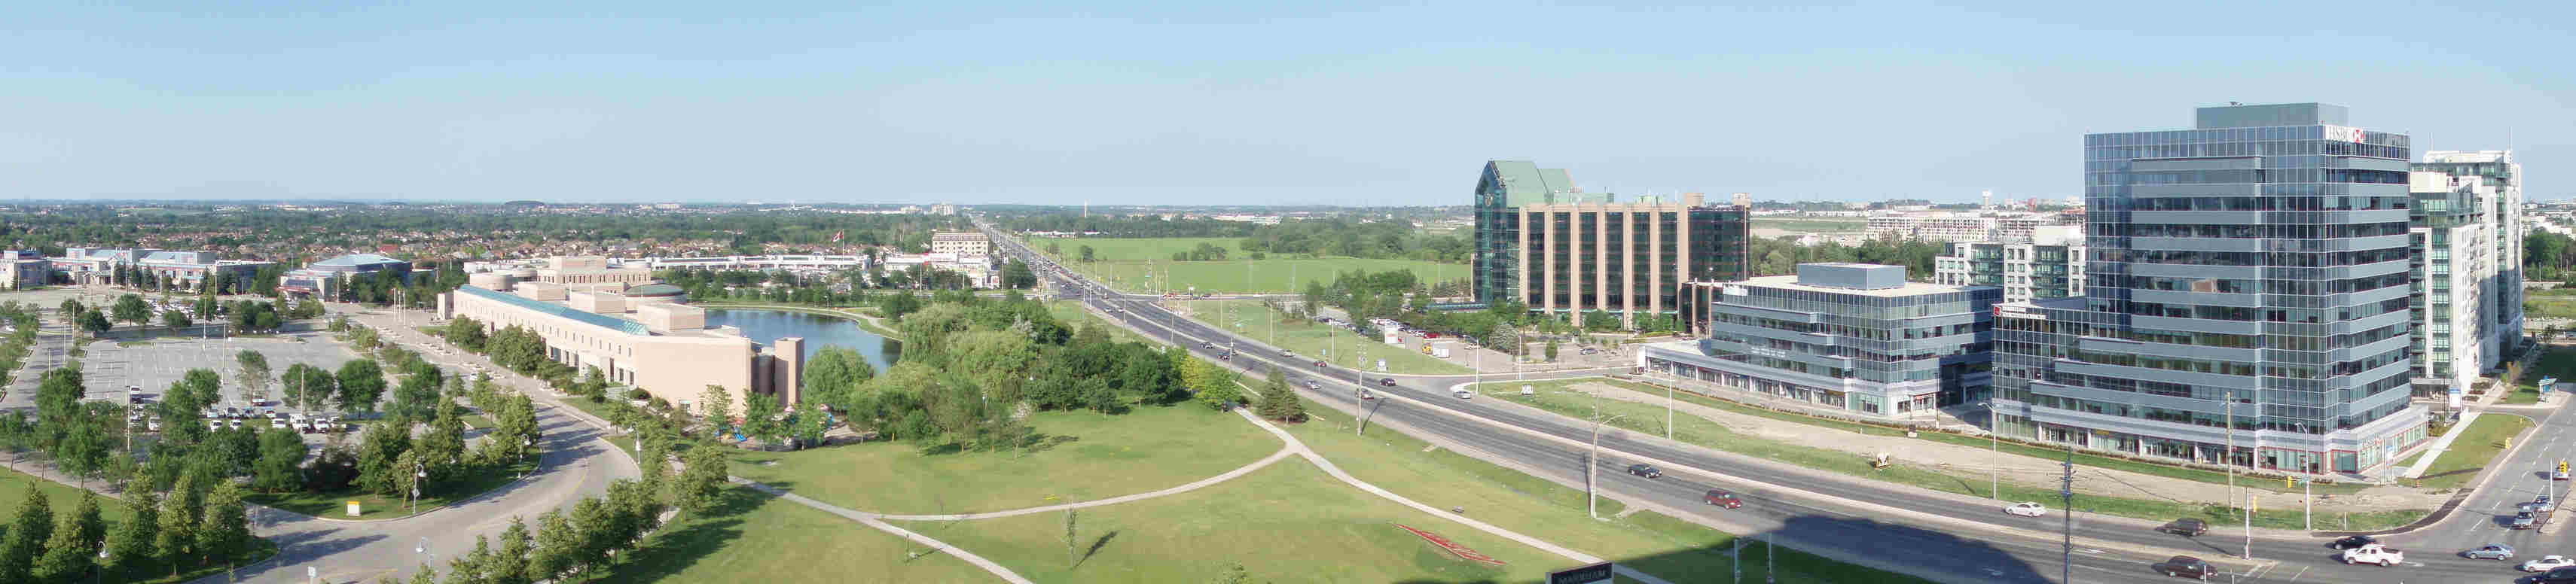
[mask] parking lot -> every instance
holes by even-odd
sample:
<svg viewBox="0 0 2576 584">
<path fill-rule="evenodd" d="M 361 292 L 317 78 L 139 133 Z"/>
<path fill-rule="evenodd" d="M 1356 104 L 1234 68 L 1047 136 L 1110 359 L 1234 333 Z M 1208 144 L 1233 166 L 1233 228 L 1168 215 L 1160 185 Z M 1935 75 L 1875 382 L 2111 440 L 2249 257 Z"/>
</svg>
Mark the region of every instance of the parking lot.
<svg viewBox="0 0 2576 584">
<path fill-rule="evenodd" d="M 301 363 L 333 371 L 356 355 L 323 332 L 280 335 L 275 337 L 196 339 L 162 339 L 130 347 L 104 342 L 89 344 L 88 355 L 82 359 L 87 399 L 122 400 L 127 386 L 139 386 L 144 397 L 156 399 L 189 370 L 202 368 L 217 372 L 223 379 L 220 400 L 215 407 L 250 407 L 254 405 L 239 382 L 236 354 L 244 350 L 257 350 L 266 357 L 273 375 L 281 374 L 291 365 Z M 277 401 L 279 383 L 273 378 L 269 385 L 269 400 Z"/>
</svg>

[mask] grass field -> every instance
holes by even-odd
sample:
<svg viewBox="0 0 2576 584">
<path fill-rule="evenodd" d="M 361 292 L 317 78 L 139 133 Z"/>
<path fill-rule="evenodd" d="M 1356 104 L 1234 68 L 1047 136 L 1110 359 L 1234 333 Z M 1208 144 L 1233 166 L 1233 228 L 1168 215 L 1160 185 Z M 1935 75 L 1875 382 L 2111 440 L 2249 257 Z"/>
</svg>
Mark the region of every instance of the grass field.
<svg viewBox="0 0 2576 584">
<path fill-rule="evenodd" d="M 1335 363 L 1345 365 L 1370 364 L 1362 369 L 1373 370 L 1375 361 L 1382 359 L 1387 362 L 1387 372 L 1399 374 L 1461 374 L 1474 372 L 1471 368 L 1412 350 L 1389 346 L 1379 337 L 1363 338 L 1346 329 L 1337 329 L 1307 320 L 1279 322 L 1274 328 L 1271 321 L 1280 319 L 1283 313 L 1264 307 L 1259 300 L 1205 300 L 1201 301 L 1173 301 L 1172 306 L 1187 310 L 1194 319 L 1228 329 L 1274 346 L 1294 351 L 1308 360 L 1325 359 L 1328 348 L 1340 351 L 1329 356 Z M 1456 351 L 1457 358 L 1464 358 L 1466 351 Z"/>
<path fill-rule="evenodd" d="M 1187 292 L 1193 287 L 1201 293 L 1288 293 L 1302 291 L 1305 281 L 1330 282 L 1336 274 L 1353 270 L 1382 271 L 1410 268 L 1424 283 L 1468 278 L 1467 266 L 1415 260 L 1349 258 L 1336 256 L 1296 257 L 1273 256 L 1258 261 L 1236 248 L 1236 238 L 1034 238 L 1026 241 L 1033 249 L 1044 251 L 1051 242 L 1061 247 L 1056 257 L 1061 264 L 1128 293 Z M 1228 260 L 1170 262 L 1173 252 L 1189 251 L 1203 242 L 1228 249 Z M 1094 248 L 1096 262 L 1080 262 L 1079 249 L 1084 245 Z M 1155 275 L 1148 277 L 1148 259 Z"/>
<path fill-rule="evenodd" d="M 17 516 L 30 492 L 40 490 L 47 496 L 48 507 L 58 519 L 77 508 L 82 491 L 76 488 L 15 471 L 0 469 L 0 514 L 13 518 Z M 168 563 L 110 569 L 105 575 L 105 581 L 153 584 L 188 581 L 222 572 L 221 566 L 199 568 L 181 571 L 179 577 L 173 578 Z M 109 525 L 111 534 L 115 524 L 125 519 L 124 504 L 117 499 L 100 494 L 98 501 L 102 517 Z M 232 565 L 245 565 L 275 553 L 274 543 L 258 538 L 254 552 L 233 560 Z M 0 533 L 5 533 L 6 525 L 0 525 Z"/>
<path fill-rule="evenodd" d="M 757 582 L 767 584 L 870 582 L 990 582 L 993 576 L 954 557 L 935 553 L 911 559 L 908 553 L 927 549 L 835 515 L 739 487 L 728 487 L 707 514 L 678 516 L 633 552 L 618 554 L 624 560 L 601 574 L 575 580 L 589 582 Z"/>
<path fill-rule="evenodd" d="M 2523 416 L 2495 413 L 2487 413 L 2479 416 L 2464 429 L 2455 431 L 2462 432 L 2422 475 L 2421 485 L 2428 488 L 2461 488 L 2502 452 L 2507 441 L 2533 425 L 2532 420 Z"/>
<path fill-rule="evenodd" d="M 1583 491 L 1445 449 L 1431 448 L 1427 442 L 1373 425 L 1362 435 L 1354 435 L 1345 416 L 1328 412 L 1314 421 L 1290 429 L 1299 439 L 1355 477 L 1428 505 L 1463 508 L 1470 517 L 1521 533 L 1530 534 L 1676 582 L 1704 581 L 1708 575 L 1731 573 L 1730 555 L 1735 536 L 1651 511 L 1618 516 L 1627 507 L 1611 497 L 1600 500 L 1603 521 L 1587 517 Z M 1924 580 L 1853 566 L 1786 549 L 1772 562 L 1780 582 L 1920 582 Z M 1761 581 L 1763 548 L 1748 541 L 1744 576 L 1750 581 Z"/>
<path fill-rule="evenodd" d="M 1717 408 L 1730 412 L 1818 426 L 1876 436 L 1896 436 L 1905 433 L 1900 429 L 1860 424 L 1744 405 L 1729 401 L 1676 392 L 1676 400 Z M 2212 484 L 2229 484 L 2228 473 L 2089 454 L 2080 453 L 2073 458 L 2078 465 L 2196 481 Z M 1992 447 L 1999 451 L 2057 461 L 2065 458 L 2062 450 L 2007 442 L 1998 444 L 1976 437 L 1936 432 L 1918 434 L 1917 439 L 1981 448 Z M 2315 492 L 2323 494 L 2351 494 L 2366 489 L 2370 485 L 2343 483 L 2316 486 Z M 1625 381 L 1596 378 L 1593 381 L 1635 389 L 1651 394 L 1663 393 L 1660 388 Z M 2271 482 L 2261 482 L 2257 488 L 2278 492 L 2307 492 L 2302 489 L 2276 488 Z M 1577 381 L 1557 383 L 1551 387 L 1563 388 Z"/>
<path fill-rule="evenodd" d="M 1333 480 L 1303 458 L 1292 458 L 1239 478 L 1199 490 L 1151 500 L 1081 510 L 1076 517 L 1076 536 L 1071 547 L 1064 541 L 1063 512 L 960 522 L 907 522 L 899 524 L 987 557 L 1039 582 L 1214 582 L 1239 562 L 1254 581 L 1301 582 L 1538 581 L 1550 570 L 1573 566 L 1571 561 L 1379 498 Z M 1504 562 L 1497 567 L 1460 559 L 1397 527 L 1398 523 L 1428 531 Z"/>
<path fill-rule="evenodd" d="M 284 493 L 251 493 L 246 500 L 276 508 L 306 515 L 342 520 L 383 520 L 407 517 L 416 513 L 406 509 L 405 498 L 353 491 L 318 493 L 303 491 Z M 427 493 L 416 502 L 417 512 L 434 510 L 451 502 L 478 495 L 517 480 L 521 473 L 531 469 L 531 465 L 521 463 L 505 469 L 467 474 L 454 485 Z M 354 500 L 360 502 L 362 514 L 352 517 L 346 513 L 346 502 Z"/>
<path fill-rule="evenodd" d="M 2563 381 L 2576 381 L 2576 352 L 2544 347 L 2545 353 L 2541 355 L 2516 383 L 2514 392 L 2503 397 L 2502 402 L 2506 404 L 2536 404 L 2540 395 L 2537 384 L 2541 377 L 2554 377 Z"/>
<path fill-rule="evenodd" d="M 1735 432 L 1721 425 L 1695 416 L 1676 416 L 1672 436 L 1679 441 L 1740 454 L 1764 458 L 1813 469 L 1946 492 L 2014 501 L 2056 499 L 2056 489 L 2003 484 L 1998 498 L 1982 474 L 1942 471 L 1905 461 L 1887 469 L 1873 469 L 1865 457 L 1832 449 L 1780 442 Z M 2182 517 L 2199 517 L 2215 522 L 2244 519 L 2228 508 L 2195 501 L 2138 499 L 2082 494 L 2079 486 L 2078 508 L 2091 512 L 2162 521 Z M 1577 418 L 1589 418 L 1595 401 L 1583 395 L 1550 391 L 1566 382 L 1556 382 L 1528 397 L 1517 395 L 1517 384 L 1487 384 L 1486 394 Z M 1602 413 L 1621 416 L 1609 425 L 1651 435 L 1664 435 L 1664 408 L 1649 404 L 1601 400 L 1599 406 Z M 2430 512 L 2419 509 L 2358 514 L 2350 517 L 2352 529 L 2376 529 L 2406 524 Z M 2296 529 L 2305 525 L 2305 516 L 2297 509 L 2265 509 L 2258 513 L 2253 522 L 2259 526 Z"/>
<path fill-rule="evenodd" d="M 733 474 L 846 507 L 874 512 L 928 514 L 1002 510 L 1104 498 L 1172 487 L 1231 470 L 1271 454 L 1281 447 L 1276 439 L 1228 414 L 1192 402 L 1171 406 L 1142 406 L 1116 417 L 1089 412 L 1037 412 L 1028 423 L 1041 437 L 1040 445 L 1030 449 L 983 452 L 927 452 L 910 442 L 874 442 L 790 452 L 738 452 L 728 468 Z"/>
</svg>

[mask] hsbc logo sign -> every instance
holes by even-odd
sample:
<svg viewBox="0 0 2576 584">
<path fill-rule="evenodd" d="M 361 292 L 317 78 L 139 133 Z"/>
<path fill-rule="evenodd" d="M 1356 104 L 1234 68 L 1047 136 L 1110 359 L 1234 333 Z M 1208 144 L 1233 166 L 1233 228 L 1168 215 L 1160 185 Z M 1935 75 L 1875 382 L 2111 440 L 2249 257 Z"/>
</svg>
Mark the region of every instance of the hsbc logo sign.
<svg viewBox="0 0 2576 584">
<path fill-rule="evenodd" d="M 2324 139 L 2331 141 L 2339 141 L 2359 143 L 2363 142 L 2363 130 L 2355 127 L 2325 126 Z"/>
</svg>

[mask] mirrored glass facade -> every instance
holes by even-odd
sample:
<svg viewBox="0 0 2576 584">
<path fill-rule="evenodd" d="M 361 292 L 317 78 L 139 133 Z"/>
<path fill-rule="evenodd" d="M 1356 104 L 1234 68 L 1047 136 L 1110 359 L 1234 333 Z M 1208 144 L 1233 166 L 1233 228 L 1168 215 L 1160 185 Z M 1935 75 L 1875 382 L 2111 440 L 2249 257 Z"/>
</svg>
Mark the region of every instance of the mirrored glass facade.
<svg viewBox="0 0 2576 584">
<path fill-rule="evenodd" d="M 1997 330 L 1997 404 L 2002 432 L 2096 448 L 2299 472 L 2365 472 L 2385 466 L 2399 451 L 2423 440 L 2424 417 L 2409 404 L 2409 136 L 2345 126 L 2342 108 L 2321 103 L 2202 108 L 2195 129 L 2086 135 L 2083 142 L 2087 222 L 2086 296 L 2005 306 Z"/>
</svg>

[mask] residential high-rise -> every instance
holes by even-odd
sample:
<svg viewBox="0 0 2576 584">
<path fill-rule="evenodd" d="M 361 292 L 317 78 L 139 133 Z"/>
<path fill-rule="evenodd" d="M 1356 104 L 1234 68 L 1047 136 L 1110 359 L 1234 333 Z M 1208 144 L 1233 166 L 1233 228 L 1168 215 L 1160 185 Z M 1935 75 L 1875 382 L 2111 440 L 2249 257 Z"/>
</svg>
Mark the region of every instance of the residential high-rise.
<svg viewBox="0 0 2576 584">
<path fill-rule="evenodd" d="M 1636 315 L 1679 315 L 1681 287 L 1687 282 L 1737 280 L 1749 276 L 1750 201 L 1739 193 L 1733 206 L 1704 205 L 1700 193 L 1685 193 L 1679 202 L 1652 198 L 1626 203 L 1616 202 L 1616 195 L 1586 193 L 1573 185 L 1563 169 L 1541 169 L 1527 161 L 1496 160 L 1486 163 L 1476 189 L 1472 283 L 1478 303 L 1519 303 L 1534 311 L 1568 315 L 1579 325 L 1588 312 L 1612 314 L 1633 327 Z"/>
<path fill-rule="evenodd" d="M 2426 438 L 2426 416 L 2407 399 L 2413 359 L 2409 356 L 2409 136 L 2349 127 L 2343 106 L 2307 103 L 2199 108 L 2193 129 L 2095 134 L 2084 136 L 2089 255 L 2086 296 L 1997 306 L 1996 423 L 2001 433 L 2115 451 L 2295 472 L 2379 472 Z"/>
<path fill-rule="evenodd" d="M 2426 153 L 2424 161 L 2412 165 L 2411 170 L 2441 172 L 2457 180 L 2463 177 L 2475 177 L 2494 194 L 2470 219 L 2485 223 L 2492 234 L 2493 253 L 2487 258 L 2493 265 L 2491 279 L 2481 284 L 2480 312 L 2486 321 L 2481 325 L 2485 352 L 2483 367 L 2494 368 L 2502 356 L 2524 341 L 2524 327 L 2522 275 L 2524 222 L 2521 168 L 2510 150 L 2434 151 Z"/>
<path fill-rule="evenodd" d="M 2490 219 L 2498 193 L 2482 176 L 2453 176 L 2442 172 L 2418 171 L 2411 173 L 2410 277 L 2412 281 L 2411 344 L 2415 356 L 2413 392 L 2418 397 L 2442 396 L 2464 391 L 2485 369 L 2496 364 L 2505 345 L 2491 343 L 2485 332 L 2491 327 L 2495 296 L 2488 288 L 2499 284 L 2494 240 L 2501 235 Z"/>
<path fill-rule="evenodd" d="M 2016 302 L 2083 295 L 2085 286 L 2085 250 L 2081 226 L 2039 226 L 2028 241 L 1953 242 L 1945 255 L 1935 258 L 1935 282 L 1940 284 L 1997 286 L 2003 288 L 2003 302 Z"/>
</svg>

